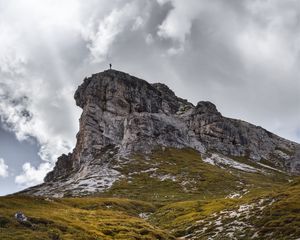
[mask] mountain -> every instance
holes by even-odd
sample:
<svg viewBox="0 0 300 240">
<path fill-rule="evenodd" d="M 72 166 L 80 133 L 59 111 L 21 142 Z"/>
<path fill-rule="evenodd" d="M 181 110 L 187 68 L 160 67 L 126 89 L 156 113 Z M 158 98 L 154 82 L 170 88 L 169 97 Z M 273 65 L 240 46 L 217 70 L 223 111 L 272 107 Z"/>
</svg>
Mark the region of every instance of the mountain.
<svg viewBox="0 0 300 240">
<path fill-rule="evenodd" d="M 195 149 L 204 161 L 218 165 L 224 165 L 237 164 L 237 168 L 246 168 L 250 171 L 262 171 L 260 168 L 282 171 L 292 174 L 300 174 L 300 145 L 277 136 L 260 127 L 255 126 L 244 121 L 223 117 L 214 104 L 200 100 L 196 106 L 186 100 L 178 97 L 165 85 L 160 83 L 152 84 L 125 73 L 113 70 L 108 70 L 84 79 L 83 84 L 79 86 L 75 94 L 76 105 L 83 109 L 80 121 L 80 129 L 77 135 L 77 143 L 72 153 L 63 155 L 59 158 L 53 171 L 47 174 L 44 184 L 29 190 L 28 192 L 36 195 L 61 196 L 77 196 L 106 191 L 119 181 L 127 177 L 138 169 L 132 168 L 125 176 L 119 168 L 131 164 L 136 154 L 148 155 L 162 149 L 170 148 L 179 149 Z M 250 165 L 242 165 L 232 161 L 236 158 L 243 158 L 248 161 Z M 160 178 L 167 178 L 156 173 L 154 167 L 144 170 Z M 251 164 L 259 165 L 259 168 L 252 168 Z"/>
<path fill-rule="evenodd" d="M 5 205 L 8 210 L 3 213 L 5 217 L 18 207 L 25 208 L 36 219 L 39 211 L 45 210 L 50 216 L 42 216 L 54 223 L 48 225 L 66 239 L 97 239 L 287 239 L 296 239 L 300 237 L 300 190 L 299 178 L 300 172 L 300 144 L 282 138 L 262 128 L 243 121 L 224 117 L 211 102 L 201 101 L 194 105 L 186 100 L 176 96 L 174 92 L 165 85 L 160 83 L 151 84 L 143 80 L 115 70 L 107 70 L 84 79 L 74 95 L 76 104 L 83 109 L 76 145 L 72 152 L 59 157 L 53 170 L 48 173 L 43 184 L 27 189 L 1 201 L 14 203 Z M 52 207 L 59 209 L 66 208 L 73 217 L 84 220 L 81 216 L 87 213 L 86 223 L 69 223 L 70 232 L 59 229 L 55 224 L 65 224 L 69 221 L 59 213 L 49 213 Z M 95 221 L 99 221 L 95 214 L 112 217 L 97 230 Z M 36 211 L 32 211 L 26 207 L 30 201 L 36 202 Z M 85 237 L 76 237 L 79 224 Z M 0 206 L 0 228 L 1 226 L 1 204 Z M 117 220 L 119 215 L 125 222 Z M 127 225 L 128 220 L 133 224 Z M 127 235 L 122 235 L 124 230 Z"/>
</svg>

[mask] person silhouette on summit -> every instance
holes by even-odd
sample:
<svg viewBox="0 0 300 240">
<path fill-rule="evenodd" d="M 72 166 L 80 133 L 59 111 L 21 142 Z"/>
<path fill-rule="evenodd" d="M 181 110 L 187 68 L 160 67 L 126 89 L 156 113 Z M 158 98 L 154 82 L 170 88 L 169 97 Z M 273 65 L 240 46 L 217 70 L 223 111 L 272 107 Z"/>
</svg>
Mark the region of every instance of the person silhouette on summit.
<svg viewBox="0 0 300 240">
<path fill-rule="evenodd" d="M 111 62 L 109 65 L 111 71 L 112 66 Z"/>
</svg>

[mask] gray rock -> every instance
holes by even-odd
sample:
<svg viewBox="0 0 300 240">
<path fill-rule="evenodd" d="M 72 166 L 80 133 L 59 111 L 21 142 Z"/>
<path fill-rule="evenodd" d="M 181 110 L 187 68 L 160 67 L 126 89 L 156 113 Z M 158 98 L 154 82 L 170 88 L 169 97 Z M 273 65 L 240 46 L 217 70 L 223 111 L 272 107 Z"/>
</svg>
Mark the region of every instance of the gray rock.
<svg viewBox="0 0 300 240">
<path fill-rule="evenodd" d="M 29 190 L 37 195 L 47 195 L 47 193 L 61 193 L 74 195 L 75 189 L 89 188 L 88 194 L 92 191 L 102 191 L 110 187 L 122 175 L 113 167 L 130 158 L 130 154 L 138 152 L 149 153 L 155 148 L 168 147 L 183 148 L 188 147 L 196 149 L 202 154 L 209 152 L 217 152 L 226 156 L 239 156 L 246 157 L 254 161 L 267 160 L 280 169 L 289 173 L 300 174 L 300 145 L 277 136 L 262 128 L 240 120 L 223 117 L 214 104 L 202 101 L 195 106 L 187 101 L 176 96 L 174 92 L 165 85 L 160 83 L 152 84 L 125 73 L 113 70 L 108 70 L 84 79 L 83 83 L 78 88 L 75 94 L 76 104 L 83 109 L 80 121 L 80 129 L 77 135 L 77 142 L 73 152 L 59 158 L 53 171 L 47 174 L 44 185 Z"/>
<path fill-rule="evenodd" d="M 24 223 L 22 222 L 27 222 L 28 221 L 26 216 L 22 212 L 19 212 L 15 213 L 15 219 L 19 222 Z"/>
</svg>

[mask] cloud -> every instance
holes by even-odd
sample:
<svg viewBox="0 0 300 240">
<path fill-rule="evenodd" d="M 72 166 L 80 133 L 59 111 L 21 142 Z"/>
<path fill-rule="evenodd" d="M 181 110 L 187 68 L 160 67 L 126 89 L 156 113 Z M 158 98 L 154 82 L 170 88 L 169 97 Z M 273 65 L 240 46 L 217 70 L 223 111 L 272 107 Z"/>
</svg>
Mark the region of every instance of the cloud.
<svg viewBox="0 0 300 240">
<path fill-rule="evenodd" d="M 6 25 L 0 24 L 0 46 L 1 44 L 0 53 L 0 71 L 3 73 L 13 75 L 17 74 L 21 74 L 24 70 L 25 69 L 21 66 L 26 62 L 25 56 L 21 53 L 19 48 L 12 45 L 13 44 L 20 40 L 16 34 Z"/>
<path fill-rule="evenodd" d="M 245 59 L 249 64 L 260 65 L 264 63 L 268 63 L 268 65 L 263 67 L 267 70 L 275 68 L 278 68 L 282 71 L 290 71 L 297 62 L 297 53 L 300 50 L 299 41 L 300 34 L 294 29 L 298 21 L 299 12 L 300 8 L 291 4 L 295 1 L 288 1 L 283 6 L 280 1 L 275 1 L 271 3 L 270 1 L 263 2 L 259 1 L 255 1 L 246 5 L 249 14 L 252 18 L 248 22 L 245 28 L 236 34 L 236 42 L 240 52 Z"/>
<path fill-rule="evenodd" d="M 187 35 L 190 34 L 192 22 L 201 11 L 202 7 L 202 1 L 194 0 L 183 1 L 177 0 L 171 0 L 169 1 L 157 1 L 161 4 L 165 4 L 170 1 L 173 7 L 165 19 L 159 27 L 158 35 L 164 38 L 171 38 L 184 44 Z"/>
<path fill-rule="evenodd" d="M 117 36 L 121 33 L 130 22 L 132 26 L 132 30 L 137 30 L 143 23 L 142 18 L 138 16 L 138 9 L 135 3 L 127 3 L 121 8 L 112 10 L 104 19 L 100 20 L 98 26 L 94 31 L 93 27 L 93 23 L 88 24 L 89 28 L 84 28 L 83 33 L 84 38 L 88 41 L 88 47 L 91 53 L 92 61 L 97 62 L 101 62 L 107 59 L 110 49 Z"/>
<path fill-rule="evenodd" d="M 5 163 L 5 162 L 1 157 L 0 159 L 0 177 L 7 177 L 8 175 L 8 167 Z"/>
<path fill-rule="evenodd" d="M 145 38 L 146 43 L 149 45 L 151 45 L 154 41 L 153 37 L 150 33 L 148 34 L 147 35 Z"/>
<path fill-rule="evenodd" d="M 73 98 L 76 88 L 87 74 L 93 72 L 92 68 L 98 63 L 104 60 L 106 55 L 118 36 L 125 30 L 137 31 L 143 26 L 143 19 L 138 15 L 141 3 L 137 1 L 125 1 L 117 8 L 102 1 L 101 10 L 98 10 L 99 1 L 90 1 L 89 5 L 84 5 L 79 1 L 43 1 L 30 0 L 24 4 L 14 0 L 7 3 L 0 1 L 0 5 L 6 4 L 6 8 L 1 8 L 0 14 L 0 119 L 6 129 L 14 133 L 19 141 L 35 139 L 40 148 L 38 155 L 43 161 L 40 166 L 34 167 L 25 163 L 22 171 L 16 178 L 16 183 L 28 186 L 41 182 L 46 172 L 53 167 L 58 156 L 71 150 L 75 145 L 80 109 L 76 107 Z"/>
<path fill-rule="evenodd" d="M 23 173 L 20 175 L 16 176 L 15 181 L 16 183 L 21 185 L 25 187 L 33 186 L 42 182 L 44 177 L 48 171 L 49 172 L 51 169 L 51 165 L 48 163 L 44 163 L 40 164 L 38 168 L 33 167 L 30 163 L 25 163 L 23 166 Z"/>
<path fill-rule="evenodd" d="M 65 68 L 69 67 L 66 58 L 59 49 L 68 49 L 64 42 L 68 41 L 71 47 L 74 42 L 73 35 L 80 30 L 76 26 L 78 22 L 76 16 L 77 6 L 74 2 L 71 8 L 69 3 L 58 4 L 58 1 L 47 1 L 42 4 L 38 1 L 29 1 L 25 4 L 12 1 L 5 8 L 1 8 L 0 25 L 0 96 L 0 118 L 6 128 L 15 133 L 19 141 L 35 139 L 40 147 L 39 155 L 45 162 L 35 171 L 24 165 L 24 172 L 19 179 L 27 179 L 23 176 L 30 176 L 29 182 L 32 184 L 42 181 L 41 174 L 45 175 L 45 166 L 53 167 L 57 157 L 64 152 L 70 151 L 74 145 L 76 132 L 78 127 L 73 119 L 78 119 L 79 113 L 74 105 L 72 97 L 76 85 L 71 81 L 72 77 L 66 73 Z M 71 35 L 62 36 L 63 31 Z M 18 183 L 23 182 L 18 179 Z"/>
<path fill-rule="evenodd" d="M 204 10 L 206 11 L 212 7 L 211 1 L 187 0 L 188 1 L 174 0 L 158 0 L 159 5 L 164 5 L 169 2 L 172 6 L 172 8 L 162 23 L 158 26 L 158 30 L 157 35 L 162 38 L 169 39 L 173 40 L 173 45 L 175 46 L 169 48 L 167 52 L 171 55 L 175 55 L 179 54 L 183 52 L 185 43 L 187 39 L 191 33 L 192 26 L 194 21 L 199 18 Z"/>
</svg>

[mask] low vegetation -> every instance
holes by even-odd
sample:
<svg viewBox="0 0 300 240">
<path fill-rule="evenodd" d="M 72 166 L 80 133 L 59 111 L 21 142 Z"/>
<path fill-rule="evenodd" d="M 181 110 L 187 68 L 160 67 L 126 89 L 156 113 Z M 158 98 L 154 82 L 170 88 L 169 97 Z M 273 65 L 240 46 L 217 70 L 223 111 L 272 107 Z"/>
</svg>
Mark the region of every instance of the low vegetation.
<svg viewBox="0 0 300 240">
<path fill-rule="evenodd" d="M 152 155 L 145 156 L 141 154 L 134 156 L 134 161 L 124 161 L 122 165 L 117 168 L 124 176 L 106 192 L 98 196 L 78 198 L 51 199 L 38 197 L 10 196 L 0 198 L 0 239 L 7 240 L 37 239 L 41 240 L 84 239 L 90 240 L 101 239 L 206 239 L 263 239 L 295 239 L 300 238 L 300 179 L 260 166 L 244 158 L 235 158 L 236 161 L 262 170 L 257 172 L 246 172 L 236 169 L 225 167 L 215 166 L 204 162 L 196 151 L 189 149 L 181 150 L 169 149 L 155 151 Z M 27 223 L 20 223 L 14 218 L 14 214 L 19 211 L 23 212 L 28 218 Z"/>
<path fill-rule="evenodd" d="M 123 199 L 80 198 L 74 199 L 46 199 L 34 197 L 4 197 L 0 198 L 0 240 L 10 239 L 23 240 L 33 239 L 40 240 L 58 240 L 62 239 L 71 240 L 81 240 L 85 239 L 89 240 L 104 239 L 173 239 L 170 235 L 147 222 L 137 214 L 146 212 L 149 213 L 155 210 L 151 204 Z M 14 218 L 14 213 L 21 210 L 28 218 L 26 224 L 17 222 Z"/>
</svg>

